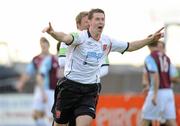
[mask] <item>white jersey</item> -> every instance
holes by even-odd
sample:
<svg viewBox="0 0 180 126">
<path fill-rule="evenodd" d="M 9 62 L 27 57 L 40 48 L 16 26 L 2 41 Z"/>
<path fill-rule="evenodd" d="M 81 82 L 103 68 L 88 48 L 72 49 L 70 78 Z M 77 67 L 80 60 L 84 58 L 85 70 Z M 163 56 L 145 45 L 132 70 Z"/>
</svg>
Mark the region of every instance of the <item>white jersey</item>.
<svg viewBox="0 0 180 126">
<path fill-rule="evenodd" d="M 73 38 L 74 38 L 72 43 L 68 47 L 68 51 L 66 55 L 66 61 L 64 75 L 67 78 L 74 81 L 79 82 L 83 84 L 88 84 L 99 83 L 100 81 L 100 68 L 103 62 L 104 58 L 106 58 L 109 52 L 112 51 L 117 51 L 121 53 L 125 52 L 128 47 L 128 42 L 117 41 L 109 38 L 108 36 L 102 35 L 98 42 L 91 37 L 89 31 L 85 30 L 78 33 L 72 33 Z"/>
<path fill-rule="evenodd" d="M 66 43 L 61 43 L 60 48 L 59 46 L 58 58 L 58 62 L 61 69 L 64 69 L 66 57 L 67 52 L 68 48 L 68 45 L 64 44 Z M 101 66 L 100 71 L 100 77 L 103 77 L 107 75 L 109 70 L 109 61 L 108 57 L 105 57 Z"/>
<path fill-rule="evenodd" d="M 65 61 L 68 48 L 68 44 L 67 46 L 66 44 L 62 42 L 59 48 L 58 57 L 58 61 L 60 68 L 64 68 L 65 65 Z"/>
</svg>

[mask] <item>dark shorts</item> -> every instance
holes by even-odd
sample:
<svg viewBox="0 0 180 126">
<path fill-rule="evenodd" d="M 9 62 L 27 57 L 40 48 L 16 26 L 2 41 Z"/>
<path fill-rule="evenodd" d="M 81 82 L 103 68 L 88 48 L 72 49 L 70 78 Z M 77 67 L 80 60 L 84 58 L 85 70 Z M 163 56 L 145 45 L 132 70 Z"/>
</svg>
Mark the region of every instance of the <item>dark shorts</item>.
<svg viewBox="0 0 180 126">
<path fill-rule="evenodd" d="M 101 87 L 99 83 L 95 84 L 83 84 L 70 80 L 66 78 L 62 78 L 64 79 L 59 80 L 55 90 L 55 97 L 54 95 L 55 101 L 52 110 L 53 115 L 54 119 L 55 122 L 61 124 L 65 124 L 69 122 L 69 120 L 75 117 L 82 115 L 88 115 L 92 117 L 93 118 L 95 118 L 95 114 L 99 93 L 101 89 Z"/>
</svg>

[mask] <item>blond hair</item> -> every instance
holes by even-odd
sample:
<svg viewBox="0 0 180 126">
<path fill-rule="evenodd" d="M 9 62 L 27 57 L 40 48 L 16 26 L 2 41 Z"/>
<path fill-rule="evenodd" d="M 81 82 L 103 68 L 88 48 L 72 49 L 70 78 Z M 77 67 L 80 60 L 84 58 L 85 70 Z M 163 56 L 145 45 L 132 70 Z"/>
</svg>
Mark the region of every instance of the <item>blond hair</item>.
<svg viewBox="0 0 180 126">
<path fill-rule="evenodd" d="M 76 24 L 81 24 L 81 21 L 83 17 L 88 16 L 88 12 L 87 11 L 83 11 L 79 13 L 76 17 Z"/>
</svg>

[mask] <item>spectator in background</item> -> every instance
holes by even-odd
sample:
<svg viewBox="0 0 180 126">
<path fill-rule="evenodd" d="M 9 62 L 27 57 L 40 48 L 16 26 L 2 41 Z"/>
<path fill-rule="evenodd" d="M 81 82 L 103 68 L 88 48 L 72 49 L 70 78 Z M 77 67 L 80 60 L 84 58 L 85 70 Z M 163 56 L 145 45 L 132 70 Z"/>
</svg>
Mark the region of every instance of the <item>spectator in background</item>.
<svg viewBox="0 0 180 126">
<path fill-rule="evenodd" d="M 82 12 L 80 12 L 76 17 L 76 26 L 79 31 L 85 30 L 89 27 L 88 20 L 88 12 L 84 11 Z M 64 73 L 64 69 L 66 56 L 68 49 L 68 45 L 65 45 L 67 44 L 61 42 L 59 51 L 58 56 L 59 58 L 58 59 L 60 67 L 62 72 Z"/>
<path fill-rule="evenodd" d="M 20 80 L 19 80 L 16 88 L 17 88 L 19 92 L 22 92 L 23 89 L 28 80 L 30 80 L 33 76 L 35 79 L 35 81 L 39 72 L 40 68 L 42 63 L 45 58 L 51 55 L 49 51 L 49 49 L 50 45 L 48 40 L 44 37 L 41 37 L 40 40 L 41 53 L 34 57 L 31 62 L 27 65 L 26 72 L 21 75 Z M 44 101 L 41 93 L 41 89 L 38 83 L 36 82 L 34 91 L 33 106 L 33 115 L 32 113 L 33 118 L 35 121 L 36 126 L 46 126 L 46 123 L 44 118 L 45 116 L 45 112 Z"/>
</svg>

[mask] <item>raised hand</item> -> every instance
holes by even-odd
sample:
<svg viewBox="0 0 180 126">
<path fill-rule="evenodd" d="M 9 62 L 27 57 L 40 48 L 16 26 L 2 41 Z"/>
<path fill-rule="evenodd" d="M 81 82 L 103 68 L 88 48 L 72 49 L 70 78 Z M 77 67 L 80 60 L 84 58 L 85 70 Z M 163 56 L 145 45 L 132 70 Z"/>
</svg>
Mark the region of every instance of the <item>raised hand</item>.
<svg viewBox="0 0 180 126">
<path fill-rule="evenodd" d="M 161 31 L 165 28 L 163 27 L 157 31 L 153 34 L 149 35 L 148 37 L 152 42 L 156 42 L 157 41 L 163 37 L 164 37 L 164 33 L 161 33 Z"/>
<path fill-rule="evenodd" d="M 49 35 L 50 34 L 54 31 L 50 22 L 49 21 L 49 26 L 45 28 L 44 28 L 42 32 L 45 33 L 46 31 Z"/>
</svg>

